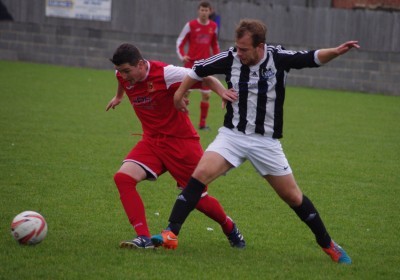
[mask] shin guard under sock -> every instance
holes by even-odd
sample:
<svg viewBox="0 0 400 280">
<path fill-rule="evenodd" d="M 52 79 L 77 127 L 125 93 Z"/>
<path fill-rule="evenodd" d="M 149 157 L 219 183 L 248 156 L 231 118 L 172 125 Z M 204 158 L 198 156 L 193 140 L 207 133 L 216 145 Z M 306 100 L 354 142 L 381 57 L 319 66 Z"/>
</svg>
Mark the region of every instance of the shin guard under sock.
<svg viewBox="0 0 400 280">
<path fill-rule="evenodd" d="M 314 234 L 317 242 L 321 247 L 325 248 L 329 247 L 331 239 L 318 212 L 310 200 L 304 195 L 303 196 L 302 205 L 295 207 L 291 207 L 299 217 L 311 230 Z"/>
</svg>

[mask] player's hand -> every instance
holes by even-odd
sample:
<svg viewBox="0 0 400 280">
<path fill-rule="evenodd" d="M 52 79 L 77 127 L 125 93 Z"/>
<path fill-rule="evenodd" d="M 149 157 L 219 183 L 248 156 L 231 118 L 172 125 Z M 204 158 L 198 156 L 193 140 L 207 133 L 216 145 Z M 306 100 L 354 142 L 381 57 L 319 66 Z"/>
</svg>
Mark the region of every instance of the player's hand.
<svg viewBox="0 0 400 280">
<path fill-rule="evenodd" d="M 188 106 L 190 102 L 189 98 L 185 97 L 183 99 L 184 103 L 185 101 L 186 106 Z"/>
<path fill-rule="evenodd" d="M 346 42 L 337 47 L 336 50 L 338 55 L 341 55 L 347 52 L 352 48 L 356 48 L 358 49 L 361 47 L 358 45 L 358 41 L 349 41 L 347 42 Z"/>
<path fill-rule="evenodd" d="M 190 61 L 191 61 L 190 57 L 186 55 L 184 56 L 183 57 L 183 62 L 186 63 Z"/>
<path fill-rule="evenodd" d="M 354 48 L 358 49 L 361 47 L 358 45 L 358 41 L 348 41 L 336 47 L 331 48 L 319 49 L 317 54 L 319 62 L 322 64 L 325 64 L 339 56 L 340 56 L 346 53 L 351 49 Z"/>
<path fill-rule="evenodd" d="M 188 111 L 187 106 L 189 102 L 188 99 L 183 98 L 179 103 L 175 103 L 175 106 L 179 111 L 187 113 Z"/>
<path fill-rule="evenodd" d="M 174 105 L 177 109 L 178 110 L 182 112 L 188 112 L 187 106 L 189 103 L 189 99 L 185 98 L 186 97 L 178 98 L 175 94 L 174 97 Z"/>
<path fill-rule="evenodd" d="M 238 94 L 234 89 L 230 88 L 232 89 L 227 89 L 223 91 L 220 95 L 220 96 L 222 99 L 222 108 L 223 110 L 226 106 L 227 102 L 232 102 L 236 101 L 238 97 Z"/>
<path fill-rule="evenodd" d="M 118 98 L 117 96 L 114 96 L 111 101 L 110 101 L 106 107 L 106 111 L 107 111 L 111 108 L 113 109 L 118 105 L 121 103 L 122 98 Z"/>
</svg>

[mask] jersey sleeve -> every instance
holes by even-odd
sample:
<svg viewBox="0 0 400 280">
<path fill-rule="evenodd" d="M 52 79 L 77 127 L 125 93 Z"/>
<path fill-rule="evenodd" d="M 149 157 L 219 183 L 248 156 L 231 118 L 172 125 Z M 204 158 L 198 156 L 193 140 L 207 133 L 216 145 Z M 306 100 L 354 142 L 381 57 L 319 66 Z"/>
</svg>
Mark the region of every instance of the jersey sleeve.
<svg viewBox="0 0 400 280">
<path fill-rule="evenodd" d="M 164 68 L 164 77 L 167 89 L 175 91 L 180 85 L 181 83 L 189 73 L 192 70 L 189 68 L 180 67 L 178 66 L 169 65 L 165 67 Z M 198 89 L 201 85 L 201 81 L 198 82 L 191 87 L 194 89 Z"/>
<path fill-rule="evenodd" d="M 181 67 L 172 65 L 168 65 L 164 67 L 164 77 L 167 89 L 168 89 L 173 85 L 179 83 L 181 83 L 188 73 L 190 69 L 188 68 Z"/>
<path fill-rule="evenodd" d="M 185 51 L 184 49 L 189 36 L 190 31 L 190 27 L 189 23 L 190 22 L 186 23 L 178 37 L 176 43 L 176 48 L 177 54 L 180 60 L 183 60 L 183 56 L 185 55 Z"/>
<path fill-rule="evenodd" d="M 192 78 L 196 79 L 195 77 L 201 78 L 212 75 L 219 74 L 227 74 L 226 72 L 231 68 L 233 61 L 233 53 L 234 48 L 232 46 L 229 50 L 222 52 L 207 59 L 203 59 L 195 62 L 193 69 L 194 73 L 190 74 Z"/>
<path fill-rule="evenodd" d="M 314 50 L 308 51 L 299 51 L 285 50 L 282 46 L 278 45 L 278 46 L 272 48 L 268 46 L 269 50 L 272 50 L 277 67 L 286 71 L 288 71 L 293 68 L 294 69 L 310 68 L 315 67 L 321 66 L 315 61 Z"/>
</svg>

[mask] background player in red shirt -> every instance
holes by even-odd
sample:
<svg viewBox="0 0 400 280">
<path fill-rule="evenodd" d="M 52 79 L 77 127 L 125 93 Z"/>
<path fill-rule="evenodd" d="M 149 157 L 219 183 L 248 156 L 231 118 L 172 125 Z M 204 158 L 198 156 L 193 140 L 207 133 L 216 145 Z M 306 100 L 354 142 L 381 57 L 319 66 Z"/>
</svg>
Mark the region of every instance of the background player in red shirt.
<svg viewBox="0 0 400 280">
<path fill-rule="evenodd" d="M 122 44 L 116 50 L 111 60 L 115 66 L 118 83 L 117 93 L 107 105 L 106 111 L 119 105 L 125 92 L 142 126 L 143 137 L 128 154 L 119 170 L 114 176 L 114 180 L 120 194 L 120 198 L 125 211 L 137 235 L 133 240 L 124 241 L 119 244 L 121 248 L 153 248 L 145 215 L 145 208 L 142 200 L 136 189 L 136 184 L 143 180 L 155 180 L 162 174 L 168 171 L 177 182 L 178 187 L 185 187 L 203 153 L 198 134 L 186 113 L 177 110 L 174 106 L 173 97 L 176 90 L 190 69 L 168 65 L 162 62 L 145 60 L 138 49 L 132 44 Z M 209 196 L 205 190 L 196 208 L 203 213 L 220 224 L 224 233 L 233 247 L 244 247 L 245 243 L 239 231 L 234 223 L 225 213 L 219 202 L 213 197 Z M 210 77 L 205 83 L 215 89 L 217 84 L 222 86 L 219 80 Z M 230 98 L 224 95 L 223 99 Z"/>
<path fill-rule="evenodd" d="M 198 17 L 186 23 L 181 32 L 177 40 L 176 44 L 178 57 L 183 61 L 184 67 L 191 68 L 196 60 L 205 59 L 220 52 L 217 37 L 218 31 L 218 27 L 216 23 L 208 18 L 212 11 L 211 3 L 202 0 L 198 6 Z M 200 89 L 202 96 L 202 100 L 200 104 L 200 114 L 199 129 L 203 129 L 208 130 L 209 128 L 206 124 L 206 120 L 209 107 L 209 100 L 211 92 L 210 88 L 209 88 L 203 84 Z M 188 45 L 186 53 L 185 51 L 185 46 Z"/>
</svg>

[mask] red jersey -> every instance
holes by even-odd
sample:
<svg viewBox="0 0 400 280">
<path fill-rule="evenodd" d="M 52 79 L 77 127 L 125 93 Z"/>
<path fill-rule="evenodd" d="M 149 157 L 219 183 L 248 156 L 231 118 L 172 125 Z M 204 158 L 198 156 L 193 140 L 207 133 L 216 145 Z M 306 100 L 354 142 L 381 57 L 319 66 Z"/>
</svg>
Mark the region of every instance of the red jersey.
<svg viewBox="0 0 400 280">
<path fill-rule="evenodd" d="M 118 71 L 116 71 L 116 76 L 119 82 L 123 87 L 131 103 L 136 114 L 142 125 L 143 132 L 143 136 L 154 137 L 154 136 L 165 135 L 180 138 L 193 138 L 200 139 L 189 118 L 187 113 L 181 112 L 176 109 L 173 102 L 174 93 L 188 73 L 189 69 L 166 64 L 158 61 L 147 61 L 149 69 L 145 79 L 132 85 L 123 79 Z"/>
<path fill-rule="evenodd" d="M 191 59 L 191 65 L 196 60 L 209 58 L 212 54 L 211 53 L 211 48 L 214 55 L 220 52 L 220 49 L 218 44 L 217 35 L 218 30 L 217 25 L 214 21 L 209 20 L 207 24 L 204 25 L 199 22 L 198 19 L 195 19 L 186 23 L 177 40 L 176 45 L 178 57 L 182 60 L 185 53 L 185 46 L 188 42 L 188 50 L 187 54 Z"/>
</svg>

